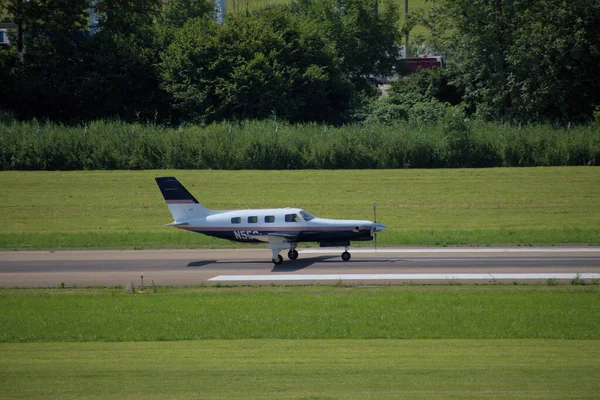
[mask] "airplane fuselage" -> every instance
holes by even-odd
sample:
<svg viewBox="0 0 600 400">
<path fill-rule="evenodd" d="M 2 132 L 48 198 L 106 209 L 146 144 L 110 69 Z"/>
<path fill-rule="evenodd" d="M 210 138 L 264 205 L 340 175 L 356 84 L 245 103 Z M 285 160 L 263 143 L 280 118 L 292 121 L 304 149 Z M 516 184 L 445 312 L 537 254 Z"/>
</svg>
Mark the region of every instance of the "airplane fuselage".
<svg viewBox="0 0 600 400">
<path fill-rule="evenodd" d="M 319 242 L 323 243 L 345 241 L 368 241 L 373 239 L 371 234 L 373 222 L 364 220 L 342 220 L 313 217 L 300 209 L 292 208 L 280 208 L 276 209 L 257 209 L 222 211 L 212 211 L 215 213 L 205 217 L 186 221 L 187 225 L 177 226 L 178 228 L 236 242 L 255 243 L 268 242 L 270 234 L 284 237 L 294 237 L 294 242 Z"/>
<path fill-rule="evenodd" d="M 257 243 L 264 242 L 272 252 L 272 261 L 276 264 L 282 264 L 283 258 L 279 253 L 284 250 L 288 250 L 288 256 L 292 261 L 298 258 L 297 245 L 302 242 L 317 242 L 322 246 L 333 246 L 346 247 L 341 259 L 348 261 L 351 256 L 347 249 L 351 241 L 368 241 L 373 239 L 373 235 L 386 229 L 385 225 L 365 220 L 345 220 L 318 218 L 299 208 L 248 209 L 220 211 L 207 209 L 174 177 L 157 177 L 156 181 L 174 219 L 168 226 L 238 242 Z"/>
</svg>

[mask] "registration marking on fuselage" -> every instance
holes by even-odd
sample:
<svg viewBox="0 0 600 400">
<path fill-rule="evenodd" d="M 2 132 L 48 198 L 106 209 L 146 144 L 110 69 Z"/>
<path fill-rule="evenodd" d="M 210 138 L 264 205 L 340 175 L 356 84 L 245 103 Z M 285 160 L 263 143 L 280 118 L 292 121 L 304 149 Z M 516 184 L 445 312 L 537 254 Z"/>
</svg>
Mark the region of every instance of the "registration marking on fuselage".
<svg viewBox="0 0 600 400">
<path fill-rule="evenodd" d="M 254 281 L 258 282 L 261 281 L 271 282 L 280 281 L 341 281 L 347 280 L 356 281 L 393 281 L 397 280 L 406 281 L 414 280 L 419 281 L 433 280 L 438 281 L 467 281 L 472 280 L 476 281 L 487 280 L 535 280 L 558 279 L 562 280 L 579 278 L 580 279 L 600 279 L 600 273 L 583 273 L 579 274 L 569 273 L 469 273 L 460 274 L 457 274 L 284 274 L 262 275 L 221 275 L 208 279 L 208 281 L 217 282 L 233 281 L 237 282 Z"/>
</svg>

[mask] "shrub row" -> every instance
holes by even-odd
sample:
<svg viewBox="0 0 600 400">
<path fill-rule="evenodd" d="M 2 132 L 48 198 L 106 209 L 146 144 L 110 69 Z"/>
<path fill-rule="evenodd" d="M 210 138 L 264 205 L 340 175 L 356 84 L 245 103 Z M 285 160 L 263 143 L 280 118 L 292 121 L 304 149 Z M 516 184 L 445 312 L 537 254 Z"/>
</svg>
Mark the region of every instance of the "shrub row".
<svg viewBox="0 0 600 400">
<path fill-rule="evenodd" d="M 531 126 L 522 128 L 485 122 L 446 119 L 436 125 L 424 127 L 403 123 L 392 125 L 359 125 L 336 127 L 315 124 L 291 125 L 268 121 L 235 124 L 223 123 L 206 126 L 192 126 L 175 129 L 154 125 L 136 125 L 119 122 L 98 121 L 82 127 L 70 127 L 48 123 L 11 121 L 0 125 L 0 165 L 3 170 L 72 170 L 117 169 L 328 169 L 475 167 L 596 165 L 600 164 L 600 126 L 594 125 L 558 129 L 547 126 Z"/>
</svg>

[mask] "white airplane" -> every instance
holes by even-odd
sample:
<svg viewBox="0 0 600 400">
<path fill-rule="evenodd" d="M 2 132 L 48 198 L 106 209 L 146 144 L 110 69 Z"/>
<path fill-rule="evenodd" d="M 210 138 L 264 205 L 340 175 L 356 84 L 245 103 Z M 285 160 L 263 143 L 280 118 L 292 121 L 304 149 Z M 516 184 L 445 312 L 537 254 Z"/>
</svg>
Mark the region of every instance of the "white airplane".
<svg viewBox="0 0 600 400">
<path fill-rule="evenodd" d="M 387 229 L 386 225 L 366 220 L 343 220 L 318 218 L 299 208 L 253 209 L 229 210 L 210 210 L 201 205 L 175 177 L 157 177 L 156 181 L 174 219 L 172 223 L 164 225 L 238 242 L 251 243 L 265 242 L 272 251 L 272 262 L 277 265 L 283 263 L 283 258 L 279 253 L 283 250 L 288 250 L 288 258 L 295 261 L 298 257 L 297 247 L 300 242 L 318 242 L 321 247 L 346 247 L 341 256 L 344 261 L 349 261 L 351 256 L 347 249 L 351 241 L 369 241 L 373 239 L 373 234 Z"/>
</svg>

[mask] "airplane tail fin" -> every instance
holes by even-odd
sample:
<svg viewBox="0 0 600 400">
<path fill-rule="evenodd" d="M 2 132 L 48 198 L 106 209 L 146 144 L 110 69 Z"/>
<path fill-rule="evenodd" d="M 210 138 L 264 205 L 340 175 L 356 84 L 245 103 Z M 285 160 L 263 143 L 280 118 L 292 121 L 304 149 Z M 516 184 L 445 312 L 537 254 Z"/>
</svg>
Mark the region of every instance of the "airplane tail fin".
<svg viewBox="0 0 600 400">
<path fill-rule="evenodd" d="M 178 222 L 190 219 L 204 217 L 211 214 L 211 211 L 200 204 L 188 190 L 174 177 L 158 177 L 155 178 L 160 190 L 175 221 Z"/>
</svg>

